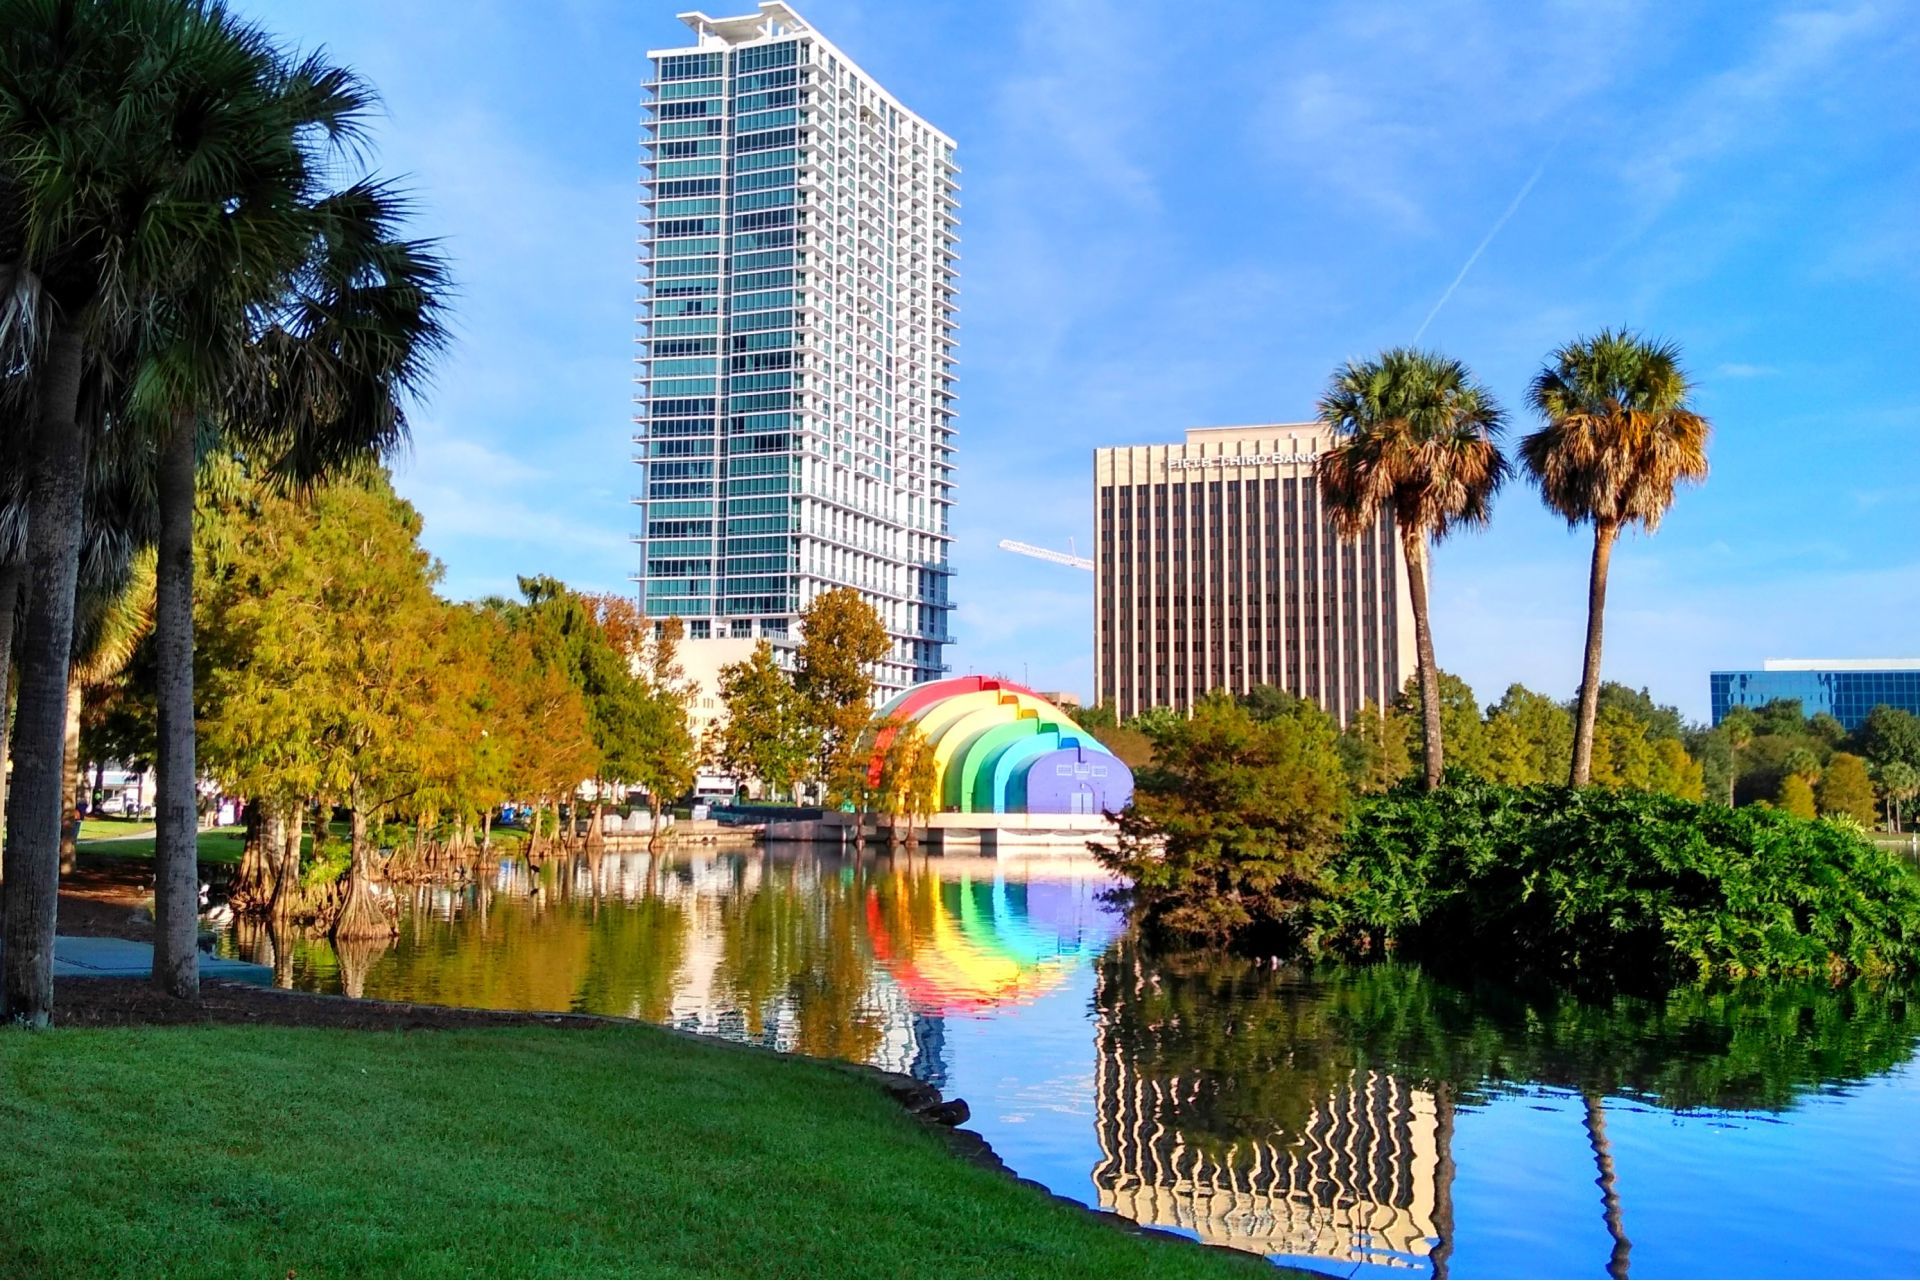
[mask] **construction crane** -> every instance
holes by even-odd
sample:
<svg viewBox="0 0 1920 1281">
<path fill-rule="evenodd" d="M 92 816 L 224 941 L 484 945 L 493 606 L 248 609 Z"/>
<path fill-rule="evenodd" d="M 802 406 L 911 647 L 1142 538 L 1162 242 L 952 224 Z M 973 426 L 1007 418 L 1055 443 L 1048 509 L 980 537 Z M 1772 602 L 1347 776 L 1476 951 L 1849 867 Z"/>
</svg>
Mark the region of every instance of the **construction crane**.
<svg viewBox="0 0 1920 1281">
<path fill-rule="evenodd" d="M 1077 555 L 1077 548 L 1065 553 L 1003 538 L 998 544 L 1000 549 L 1045 561 L 1091 572 L 1096 568 L 1093 559 Z"/>
</svg>

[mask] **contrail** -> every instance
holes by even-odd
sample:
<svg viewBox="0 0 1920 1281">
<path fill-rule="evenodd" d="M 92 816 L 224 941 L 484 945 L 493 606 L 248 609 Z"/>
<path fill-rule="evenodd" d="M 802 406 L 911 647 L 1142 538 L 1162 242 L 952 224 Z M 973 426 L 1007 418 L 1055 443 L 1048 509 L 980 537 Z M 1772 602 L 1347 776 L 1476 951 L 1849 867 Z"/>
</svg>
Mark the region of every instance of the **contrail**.
<svg viewBox="0 0 1920 1281">
<path fill-rule="evenodd" d="M 1512 218 L 1541 177 L 1558 144 L 1557 139 L 1538 166 L 1463 265 L 1454 279 L 1427 315 L 1412 339 L 1417 343 L 1436 316 L 1450 299 L 1475 264 L 1508 221 Z"/>
</svg>

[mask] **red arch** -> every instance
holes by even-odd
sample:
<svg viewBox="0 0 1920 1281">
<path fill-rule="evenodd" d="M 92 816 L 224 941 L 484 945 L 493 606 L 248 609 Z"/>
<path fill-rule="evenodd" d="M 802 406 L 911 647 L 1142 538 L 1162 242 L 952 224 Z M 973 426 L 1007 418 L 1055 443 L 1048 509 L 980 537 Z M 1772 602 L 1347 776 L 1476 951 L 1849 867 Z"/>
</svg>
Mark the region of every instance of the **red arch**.
<svg viewBox="0 0 1920 1281">
<path fill-rule="evenodd" d="M 974 675 L 947 678 L 919 685 L 904 692 L 888 713 L 889 718 L 898 721 L 917 720 L 929 708 L 952 697 L 987 690 L 997 690 L 1026 695 L 1044 702 L 1043 697 L 1022 684 Z M 898 731 L 890 727 L 877 732 L 867 774 L 868 787 L 878 786 L 882 777 L 884 755 Z"/>
</svg>

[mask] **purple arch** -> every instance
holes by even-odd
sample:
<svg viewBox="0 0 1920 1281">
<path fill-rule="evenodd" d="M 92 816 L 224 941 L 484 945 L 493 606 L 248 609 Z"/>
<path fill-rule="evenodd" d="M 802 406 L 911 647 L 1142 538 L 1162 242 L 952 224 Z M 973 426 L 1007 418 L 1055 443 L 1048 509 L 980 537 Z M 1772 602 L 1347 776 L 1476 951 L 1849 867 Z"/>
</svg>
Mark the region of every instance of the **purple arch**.
<svg viewBox="0 0 1920 1281">
<path fill-rule="evenodd" d="M 1073 746 L 1039 755 L 1024 769 L 1024 810 L 1030 814 L 1103 813 L 1122 810 L 1132 798 L 1133 776 L 1128 766 L 1116 757 L 1102 751 Z M 1017 808 L 1009 797 L 1009 810 Z"/>
</svg>

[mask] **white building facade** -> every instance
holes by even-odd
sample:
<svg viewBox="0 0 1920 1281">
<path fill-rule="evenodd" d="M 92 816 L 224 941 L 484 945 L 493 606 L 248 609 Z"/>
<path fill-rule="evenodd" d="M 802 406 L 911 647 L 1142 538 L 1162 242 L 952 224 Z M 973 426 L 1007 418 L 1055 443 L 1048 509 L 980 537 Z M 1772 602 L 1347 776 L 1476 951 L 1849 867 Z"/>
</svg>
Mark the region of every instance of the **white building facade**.
<svg viewBox="0 0 1920 1281">
<path fill-rule="evenodd" d="M 953 141 L 904 106 L 784 3 L 760 3 L 758 13 L 725 19 L 682 13 L 696 43 L 653 52 L 646 125 L 635 428 L 640 598 L 649 616 L 685 618 L 689 642 L 767 638 L 784 650 L 797 638 L 797 615 L 823 591 L 854 587 L 880 612 L 894 646 L 875 674 L 889 691 L 940 675 L 949 632 L 957 264 L 957 173 Z"/>
</svg>

